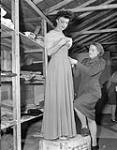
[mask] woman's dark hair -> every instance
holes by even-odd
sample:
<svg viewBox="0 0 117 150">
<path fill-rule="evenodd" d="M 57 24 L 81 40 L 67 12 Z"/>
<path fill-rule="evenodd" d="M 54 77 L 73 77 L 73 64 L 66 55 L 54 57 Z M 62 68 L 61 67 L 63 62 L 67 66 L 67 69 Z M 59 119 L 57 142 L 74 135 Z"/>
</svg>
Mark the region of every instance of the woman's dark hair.
<svg viewBox="0 0 117 150">
<path fill-rule="evenodd" d="M 71 21 L 73 17 L 73 13 L 70 11 L 66 11 L 62 10 L 60 11 L 56 14 L 56 18 L 54 19 L 60 19 L 58 18 L 63 17 L 69 19 Z"/>
</svg>

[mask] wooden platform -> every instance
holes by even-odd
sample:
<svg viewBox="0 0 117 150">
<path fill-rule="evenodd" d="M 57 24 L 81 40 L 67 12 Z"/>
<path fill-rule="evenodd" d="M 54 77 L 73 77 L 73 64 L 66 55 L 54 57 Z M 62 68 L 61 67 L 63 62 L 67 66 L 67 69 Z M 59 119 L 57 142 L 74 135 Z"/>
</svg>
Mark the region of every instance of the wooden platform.
<svg viewBox="0 0 117 150">
<path fill-rule="evenodd" d="M 42 140 L 39 141 L 39 150 L 91 150 L 91 140 L 90 136 L 88 136 L 82 137 L 79 133 L 76 137 L 65 140 L 52 140 L 54 141 L 50 140 L 52 141 L 42 139 Z"/>
</svg>

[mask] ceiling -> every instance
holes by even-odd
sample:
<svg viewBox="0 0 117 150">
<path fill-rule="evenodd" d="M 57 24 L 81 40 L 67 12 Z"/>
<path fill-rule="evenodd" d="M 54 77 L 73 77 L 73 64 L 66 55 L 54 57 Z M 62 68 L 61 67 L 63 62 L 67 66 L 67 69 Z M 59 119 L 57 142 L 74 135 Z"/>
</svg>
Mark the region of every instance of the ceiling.
<svg viewBox="0 0 117 150">
<path fill-rule="evenodd" d="M 36 27 L 41 23 L 40 19 L 39 14 L 44 18 L 46 19 L 49 25 L 49 29 L 53 27 L 52 26 L 53 20 L 57 12 L 58 11 L 62 9 L 69 10 L 73 12 L 74 14 L 74 18 L 66 32 L 64 33 L 73 38 L 73 46 L 71 52 L 78 51 L 84 51 L 88 45 L 92 42 L 99 42 L 104 45 L 105 50 L 113 52 L 115 57 L 117 57 L 117 0 L 21 0 L 20 3 L 20 28 L 21 32 L 28 31 L 34 32 Z M 10 12 L 10 8 L 9 3 L 12 0 L 3 0 L 3 5 L 8 12 Z M 29 5 L 34 6 L 32 7 L 37 11 L 34 11 Z M 8 16 L 10 16 L 10 13 L 8 13 Z M 27 4 L 28 2 L 30 4 L 28 5 Z M 30 12 L 29 10 L 30 7 Z"/>
</svg>

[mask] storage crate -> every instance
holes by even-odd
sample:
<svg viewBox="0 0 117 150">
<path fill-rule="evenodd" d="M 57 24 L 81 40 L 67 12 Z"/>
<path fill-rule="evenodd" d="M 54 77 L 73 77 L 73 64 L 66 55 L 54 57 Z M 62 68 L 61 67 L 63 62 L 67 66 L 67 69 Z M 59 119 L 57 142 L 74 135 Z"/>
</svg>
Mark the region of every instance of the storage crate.
<svg viewBox="0 0 117 150">
<path fill-rule="evenodd" d="M 6 49 L 2 49 L 1 54 L 1 70 L 4 71 L 11 71 L 12 69 L 12 59 L 11 52 Z"/>
<path fill-rule="evenodd" d="M 40 85 L 32 84 L 33 85 L 29 84 L 26 84 L 22 83 L 21 86 L 21 103 L 22 105 L 26 105 L 30 104 L 39 105 L 39 102 L 44 100 L 44 85 Z"/>
<path fill-rule="evenodd" d="M 39 146 L 39 150 L 91 150 L 91 140 L 90 136 L 88 136 L 82 137 L 79 133 L 76 137 L 65 140 L 56 140 L 52 141 L 51 139 L 51 141 L 42 139 L 41 141 L 40 139 Z"/>
<path fill-rule="evenodd" d="M 2 83 L 1 90 L 1 99 L 2 101 L 7 100 L 8 100 L 8 101 L 12 99 L 12 84 L 10 83 Z"/>
</svg>

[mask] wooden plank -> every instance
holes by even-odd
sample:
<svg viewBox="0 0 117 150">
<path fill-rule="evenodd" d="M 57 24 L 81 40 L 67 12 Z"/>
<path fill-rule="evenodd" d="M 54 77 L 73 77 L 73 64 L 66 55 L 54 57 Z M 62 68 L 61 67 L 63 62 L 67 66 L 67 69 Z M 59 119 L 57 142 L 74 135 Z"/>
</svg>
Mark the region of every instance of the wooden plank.
<svg viewBox="0 0 117 150">
<path fill-rule="evenodd" d="M 33 116 L 26 116 L 22 117 L 20 122 L 23 123 L 29 121 L 33 119 L 38 118 L 43 116 L 43 114 L 39 114 L 41 115 Z M 40 110 L 41 110 L 41 109 L 40 108 Z"/>
<path fill-rule="evenodd" d="M 40 52 L 44 50 L 44 49 L 43 45 L 40 44 L 36 42 L 36 41 L 29 38 L 25 35 L 24 34 L 19 32 L 21 39 L 21 43 L 20 47 L 26 50 L 27 53 L 29 53 L 31 49 L 31 51 L 32 53 L 34 48 L 34 52 Z M 9 39 L 6 38 L 5 37 L 8 37 L 5 33 L 3 37 L 4 37 L 4 38 L 1 39 L 1 45 L 11 48 L 12 42 L 12 38 L 7 38 Z M 10 33 L 9 37 L 11 35 L 12 36 Z"/>
<path fill-rule="evenodd" d="M 25 0 L 29 5 L 31 7 L 44 19 L 45 19 L 52 28 L 54 28 L 54 25 L 53 24 L 44 14 L 31 0 Z"/>
<path fill-rule="evenodd" d="M 36 17 L 32 18 L 26 18 L 24 19 L 24 23 L 32 22 L 37 21 L 41 21 L 41 17 Z M 22 24 L 23 24 L 23 23 L 22 22 Z"/>
<path fill-rule="evenodd" d="M 79 12 L 92 11 L 98 11 L 112 9 L 117 9 L 117 4 L 108 4 L 110 5 L 98 6 L 94 6 L 82 8 L 66 9 L 73 12 Z M 53 12 L 49 14 L 51 14 L 52 15 L 56 13 L 54 12 Z"/>
<path fill-rule="evenodd" d="M 56 5 L 50 8 L 47 12 L 48 14 L 55 13 L 53 14 L 57 13 L 57 11 L 56 9 L 58 9 L 63 6 L 69 3 L 65 3 L 64 1 L 62 2 L 60 2 L 57 6 L 56 8 Z M 90 0 L 86 2 L 75 8 L 79 8 L 77 9 L 84 7 L 85 7 L 92 3 L 96 1 L 97 0 Z M 68 2 L 70 3 L 72 1 L 69 0 Z M 66 2 L 68 1 L 66 0 L 65 0 Z M 54 11 L 55 9 L 56 11 Z M 63 5 L 62 6 L 62 4 L 63 4 Z"/>
<path fill-rule="evenodd" d="M 79 35 L 86 34 L 97 34 L 102 33 L 106 33 L 110 32 L 108 33 L 113 32 L 117 32 L 117 28 L 113 28 L 111 29 L 107 29 L 95 30 L 85 31 L 81 31 L 77 34 Z"/>
<path fill-rule="evenodd" d="M 106 24 L 104 24 L 99 27 L 98 26 L 98 30 L 101 30 L 103 28 L 107 28 L 109 26 L 111 28 L 115 27 L 115 20 L 111 19 L 113 20 L 110 21 Z M 78 41 L 80 41 L 84 39 L 85 38 L 87 38 L 85 37 L 89 35 L 87 34 L 82 36 L 81 36 L 77 38 L 75 38 L 75 42 Z M 92 35 L 90 36 L 94 36 L 96 35 Z M 112 25 L 110 25 L 111 23 Z M 112 24 L 112 23 L 113 23 L 114 24 Z"/>
<path fill-rule="evenodd" d="M 115 39 L 115 35 L 110 34 L 110 35 L 105 34 L 105 37 L 99 38 L 101 37 L 95 39 L 98 40 L 99 39 L 101 43 L 104 42 L 108 41 L 109 39 L 109 41 Z M 107 35 L 107 36 L 106 37 L 106 35 Z"/>
<path fill-rule="evenodd" d="M 44 0 L 33 0 L 33 1 L 36 5 L 43 1 Z"/>
<path fill-rule="evenodd" d="M 93 40 L 95 37 L 97 40 L 98 36 L 101 38 L 105 35 L 107 34 L 105 34 L 101 36 L 98 34 L 93 34 L 89 36 L 89 34 L 86 35 L 89 37 L 85 37 L 79 40 L 78 37 L 75 41 L 75 42 L 79 41 L 77 42 L 82 43 L 89 41 L 89 40 Z M 115 25 L 110 26 L 113 27 Z M 111 32 L 111 34 L 112 34 L 112 33 Z"/>
<path fill-rule="evenodd" d="M 31 39 L 22 33 L 20 33 L 21 39 L 22 44 L 27 45 L 27 47 L 30 45 L 32 45 L 32 48 L 34 46 L 38 48 L 42 48 L 40 49 L 45 48 L 34 40 L 32 39 Z"/>
<path fill-rule="evenodd" d="M 117 41 L 114 41 L 110 42 L 103 42 L 100 44 L 107 45 L 117 45 Z M 115 51 L 115 53 L 116 53 L 116 52 Z"/>
<path fill-rule="evenodd" d="M 101 20 L 95 23 L 90 25 L 90 26 L 87 27 L 80 31 L 86 31 L 91 29 L 97 26 L 98 25 L 100 25 L 100 27 L 103 27 L 101 24 L 105 25 L 103 26 L 110 24 L 110 20 L 109 22 L 106 23 L 104 23 L 110 19 L 111 21 L 112 19 L 112 23 L 113 21 L 116 22 L 116 18 L 114 21 L 114 17 L 116 17 L 117 15 L 116 11 L 115 13 L 112 14 L 107 16 L 108 17 L 105 17 Z M 78 35 L 78 33 L 73 33 L 73 38 L 77 37 Z M 102 15 L 100 16 L 102 16 L 106 13 L 102 13 Z M 82 23 L 80 26 L 83 27 Z M 96 17 L 95 15 L 93 18 Z M 93 22 L 93 19 L 92 20 Z M 83 23 L 84 25 L 84 22 Z M 88 22 L 87 21 L 87 23 L 88 23 Z M 76 28 L 76 30 L 77 30 L 77 29 Z M 78 30 L 79 30 L 79 29 L 78 28 Z"/>
<path fill-rule="evenodd" d="M 33 61 L 33 64 L 42 63 L 44 63 L 44 61 Z"/>
<path fill-rule="evenodd" d="M 23 48 L 27 50 L 24 51 L 24 53 L 32 53 L 43 52 L 43 49 L 31 49 Z"/>
<path fill-rule="evenodd" d="M 45 10 L 46 14 L 48 14 L 55 10 L 60 8 L 68 4 L 74 0 L 62 0 L 64 1 L 60 2 L 53 6 L 48 9 Z"/>
<path fill-rule="evenodd" d="M 3 130 L 16 125 L 16 121 L 1 121 L 1 130 Z"/>
<path fill-rule="evenodd" d="M 81 14 L 79 17 L 79 18 L 83 18 L 92 13 L 93 12 L 88 12 Z M 101 6 L 106 5 L 116 0 L 107 0 L 106 2 L 102 3 L 100 3 L 102 4 L 98 6 Z"/>
<path fill-rule="evenodd" d="M 86 38 L 80 41 L 79 44 L 82 44 L 87 42 L 90 41 L 90 42 L 99 40 L 105 38 L 105 37 L 110 35 L 108 35 L 109 33 L 105 33 L 105 34 L 100 36 L 99 34 L 97 38 L 97 34 L 93 34 L 93 35 Z M 111 34 L 112 37 L 112 33 L 109 34 Z"/>
<path fill-rule="evenodd" d="M 103 38 L 107 36 L 108 33 L 107 33 L 103 35 L 101 35 L 101 36 L 97 34 L 93 34 L 93 35 L 83 39 L 84 40 L 79 41 L 79 44 L 81 44 L 85 43 L 89 41 L 94 41 L 94 39 L 98 40 Z"/>
<path fill-rule="evenodd" d="M 117 9 L 117 4 L 108 4 L 110 5 L 99 6 L 95 6 L 82 8 L 77 9 L 73 8 L 75 9 L 71 11 L 75 12 L 78 12 L 91 11 L 103 10 L 110 9 Z"/>
<path fill-rule="evenodd" d="M 12 8 L 13 10 L 12 15 L 15 16 L 11 19 L 13 19 L 13 23 L 15 24 L 15 31 L 13 35 L 12 42 L 12 72 L 16 73 L 18 75 L 12 79 L 12 84 L 13 88 L 12 93 L 13 97 L 14 113 L 13 111 L 15 120 L 17 120 L 17 124 L 15 128 L 14 126 L 15 136 L 16 139 L 13 139 L 17 142 L 15 143 L 16 147 L 14 147 L 18 150 L 21 150 L 21 126 L 20 122 L 21 112 L 20 107 L 21 109 L 20 104 L 20 53 L 19 36 L 19 0 L 13 0 L 12 3 Z"/>
</svg>

